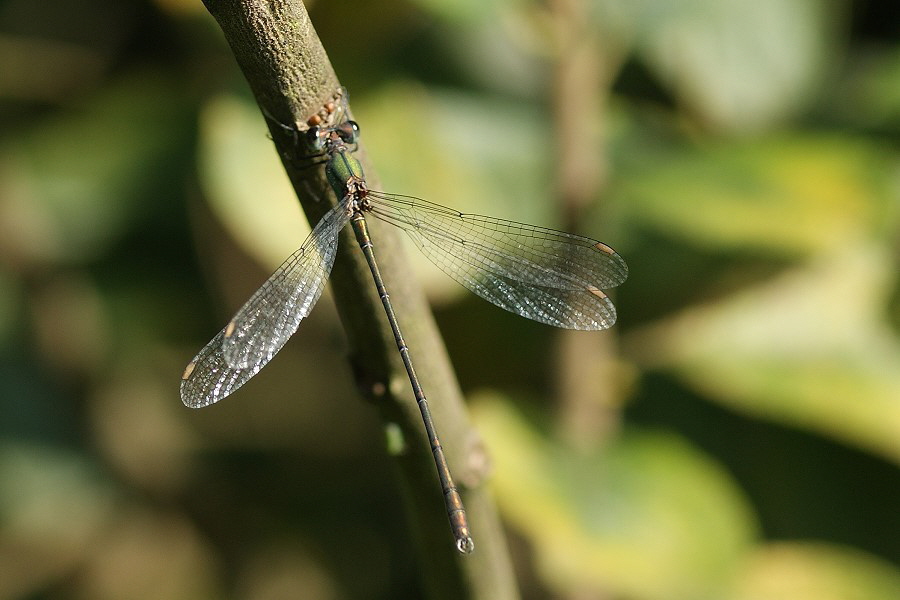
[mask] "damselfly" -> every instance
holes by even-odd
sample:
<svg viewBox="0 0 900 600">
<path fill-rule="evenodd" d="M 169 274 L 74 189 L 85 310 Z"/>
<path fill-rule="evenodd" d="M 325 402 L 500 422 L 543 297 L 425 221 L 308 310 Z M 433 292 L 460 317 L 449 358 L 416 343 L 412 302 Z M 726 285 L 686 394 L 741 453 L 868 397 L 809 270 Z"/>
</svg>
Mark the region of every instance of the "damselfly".
<svg viewBox="0 0 900 600">
<path fill-rule="evenodd" d="M 338 107 L 331 106 L 309 122 L 305 137 L 308 152 L 323 159 L 328 180 L 339 202 L 321 219 L 299 249 L 291 255 L 187 366 L 182 376 L 181 395 L 185 405 L 196 408 L 208 406 L 231 394 L 262 369 L 286 343 L 320 297 L 334 262 L 340 230 L 349 222 L 368 263 L 410 381 L 430 441 L 457 550 L 466 554 L 474 549 L 463 504 L 449 471 L 421 385 L 416 374 L 377 264 L 366 222 L 368 214 L 401 228 L 433 263 L 468 289 L 496 305 L 517 314 L 552 326 L 582 330 L 601 330 L 611 327 L 616 319 L 615 307 L 602 289 L 614 288 L 626 279 L 628 271 L 624 259 L 606 244 L 586 237 L 492 217 L 463 213 L 417 198 L 368 190 L 361 163 L 354 156 L 360 127 L 349 118 L 345 92 L 338 93 Z"/>
</svg>

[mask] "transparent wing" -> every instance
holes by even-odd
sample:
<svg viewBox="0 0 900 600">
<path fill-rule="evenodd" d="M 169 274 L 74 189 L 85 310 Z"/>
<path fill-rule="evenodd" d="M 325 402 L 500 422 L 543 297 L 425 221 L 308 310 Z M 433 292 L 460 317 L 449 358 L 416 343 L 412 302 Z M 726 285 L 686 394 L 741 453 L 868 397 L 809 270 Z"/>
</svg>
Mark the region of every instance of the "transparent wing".
<svg viewBox="0 0 900 600">
<path fill-rule="evenodd" d="M 196 408 L 212 404 L 231 394 L 263 368 L 284 345 L 311 310 L 321 295 L 335 258 L 339 232 L 348 221 L 346 202 L 342 202 L 322 218 L 300 248 L 289 257 L 244 305 L 233 318 L 197 355 L 189 364 L 182 377 L 181 396 L 185 405 Z"/>
<path fill-rule="evenodd" d="M 298 250 L 293 253 L 254 294 L 235 315 L 226 327 L 223 349 L 226 362 L 231 368 L 246 368 L 269 361 L 294 333 L 302 320 L 307 316 L 321 295 L 335 258 L 339 232 L 348 221 L 346 203 L 342 202 L 322 218 Z"/>
<path fill-rule="evenodd" d="M 513 313 L 557 327 L 584 330 L 606 329 L 615 323 L 616 313 L 612 302 L 601 290 L 617 286 L 627 279 L 628 270 L 624 260 L 610 247 L 593 239 L 554 230 L 481 215 L 466 214 L 416 198 L 370 191 L 371 214 L 404 230 L 429 259 L 451 277 L 481 297 Z"/>
</svg>

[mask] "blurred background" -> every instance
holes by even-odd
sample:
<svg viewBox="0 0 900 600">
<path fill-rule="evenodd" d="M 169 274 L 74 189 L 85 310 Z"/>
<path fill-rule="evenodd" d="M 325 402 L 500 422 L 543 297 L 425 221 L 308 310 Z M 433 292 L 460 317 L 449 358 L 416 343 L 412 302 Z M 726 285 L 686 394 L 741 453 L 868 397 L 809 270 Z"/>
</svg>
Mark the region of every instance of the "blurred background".
<svg viewBox="0 0 900 600">
<path fill-rule="evenodd" d="M 629 262 L 631 278 L 615 292 L 619 323 L 607 333 L 562 332 L 504 313 L 466 292 L 411 251 L 493 465 L 491 484 L 502 513 L 522 595 L 530 599 L 900 599 L 900 25 L 893 2 L 834 0 L 492 0 L 383 0 L 376 2 L 308 2 L 312 20 L 344 86 L 384 189 L 475 212 L 584 233 L 613 245 Z M 260 375 L 226 402 L 197 412 L 182 407 L 177 390 L 184 365 L 310 230 L 281 169 L 260 115 L 217 26 L 197 0 L 6 0 L 0 4 L 0 599 L 421 598 L 424 591 L 376 411 L 356 395 L 340 325 L 328 292 L 285 349 Z"/>
</svg>

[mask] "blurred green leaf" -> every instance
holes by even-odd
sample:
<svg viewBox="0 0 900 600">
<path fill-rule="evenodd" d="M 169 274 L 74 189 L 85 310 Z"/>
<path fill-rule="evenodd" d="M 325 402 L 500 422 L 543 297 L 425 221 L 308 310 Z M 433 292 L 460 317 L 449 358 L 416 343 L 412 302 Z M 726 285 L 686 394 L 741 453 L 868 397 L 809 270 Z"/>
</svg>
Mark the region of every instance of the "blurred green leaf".
<svg viewBox="0 0 900 600">
<path fill-rule="evenodd" d="M 807 265 L 793 269 L 775 279 L 710 304 L 690 308 L 665 321 L 630 334 L 626 341 L 628 353 L 649 368 L 670 368 L 714 399 L 749 413 L 810 429 L 900 462 L 900 346 L 900 342 L 885 323 L 886 298 L 896 283 L 897 270 L 889 251 L 879 246 L 858 244 L 854 246 L 836 246 Z"/>
<path fill-rule="evenodd" d="M 267 135 L 267 126 L 258 106 L 237 97 L 224 94 L 211 99 L 201 111 L 198 156 L 200 178 L 212 210 L 242 247 L 262 264 L 271 267 L 279 264 L 301 245 L 311 229 L 302 211 L 273 144 Z"/>
<path fill-rule="evenodd" d="M 870 52 L 860 57 L 846 75 L 846 79 L 838 83 L 836 92 L 825 100 L 828 107 L 838 113 L 841 118 L 860 127 L 886 127 L 896 133 L 900 125 L 900 50 L 889 46 L 874 52 Z"/>
<path fill-rule="evenodd" d="M 487 212 L 508 218 L 524 214 L 523 220 L 545 220 L 553 215 L 554 206 L 547 201 L 549 167 L 546 163 L 546 126 L 540 112 L 527 104 L 501 100 L 491 101 L 471 95 L 445 90 L 432 91 L 407 83 L 398 83 L 357 100 L 351 97 L 354 113 L 362 124 L 362 135 L 372 160 L 390 192 L 415 195 L 468 212 Z"/>
<path fill-rule="evenodd" d="M 835 3 L 816 0 L 765 0 L 754 2 L 742 0 L 640 0 L 626 3 L 604 1 L 597 4 L 598 21 L 611 36 L 630 38 L 647 65 L 700 120 L 731 130 L 756 130 L 789 116 L 809 99 L 814 88 L 824 74 L 826 65 L 833 62 L 834 32 L 830 20 L 835 16 Z"/>
<path fill-rule="evenodd" d="M 414 4 L 438 16 L 451 21 L 477 21 L 487 18 L 496 12 L 498 5 L 508 4 L 497 0 L 414 0 Z"/>
<path fill-rule="evenodd" d="M 0 270 L 0 348 L 5 347 L 7 340 L 11 338 L 18 320 L 18 310 L 21 305 L 23 294 L 19 281 L 14 278 L 7 275 L 4 271 Z"/>
<path fill-rule="evenodd" d="M 893 600 L 900 597 L 900 571 L 885 561 L 856 549 L 819 543 L 784 542 L 763 546 L 750 557 L 745 571 L 740 578 L 734 595 L 729 595 L 730 600 Z"/>
<path fill-rule="evenodd" d="M 38 445 L 5 441 L 0 447 L 0 557 L 4 577 L 0 577 L 0 598 L 29 597 L 32 591 L 61 576 L 82 559 L 115 509 L 115 492 L 96 468 L 74 452 Z"/>
<path fill-rule="evenodd" d="M 640 225 L 647 225 L 683 238 L 693 245 L 716 250 L 728 249 L 761 250 L 788 256 L 827 250 L 839 244 L 845 246 L 890 229 L 900 215 L 896 201 L 891 197 L 890 156 L 875 145 L 845 137 L 795 134 L 740 144 L 718 145 L 692 151 L 679 150 L 667 158 L 658 156 L 651 164 L 644 163 L 623 172 L 619 192 Z"/>
<path fill-rule="evenodd" d="M 529 540 L 543 579 L 562 595 L 576 590 L 611 591 L 617 596 L 665 600 L 719 598 L 753 542 L 756 527 L 753 514 L 727 472 L 674 435 L 627 432 L 597 454 L 579 455 L 535 431 L 505 400 L 482 396 L 472 405 L 474 417 L 489 446 L 495 466 L 492 484 L 506 519 Z"/>
<path fill-rule="evenodd" d="M 155 198 L 153 190 L 165 188 L 159 183 L 162 166 L 177 162 L 192 132 L 188 119 L 192 117 L 175 83 L 162 75 L 144 73 L 104 88 L 86 101 L 82 107 L 42 121 L 22 136 L 6 142 L 0 150 L 3 168 L 0 172 L 0 213 L 6 226 L 0 227 L 6 246 L 15 246 L 15 252 L 41 261 L 74 262 L 97 255 L 141 217 L 157 209 L 165 199 Z"/>
<path fill-rule="evenodd" d="M 210 600 L 223 597 L 215 575 L 217 566 L 209 548 L 193 526 L 184 516 L 150 508 L 128 504 L 119 508 L 117 518 L 107 523 L 102 535 L 96 539 L 82 557 L 80 576 L 73 585 L 75 597 L 109 600 L 124 598 L 135 600 Z"/>
</svg>

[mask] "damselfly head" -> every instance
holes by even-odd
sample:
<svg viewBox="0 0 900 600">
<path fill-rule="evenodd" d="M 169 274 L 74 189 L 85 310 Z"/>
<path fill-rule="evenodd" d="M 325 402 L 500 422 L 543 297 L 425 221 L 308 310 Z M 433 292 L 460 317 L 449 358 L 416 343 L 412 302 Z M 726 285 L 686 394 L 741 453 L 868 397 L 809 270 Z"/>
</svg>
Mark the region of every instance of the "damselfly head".
<svg viewBox="0 0 900 600">
<path fill-rule="evenodd" d="M 339 88 L 333 97 L 322 105 L 318 112 L 308 118 L 306 122 L 307 128 L 302 133 L 305 137 L 305 158 L 325 155 L 343 146 L 354 146 L 358 143 L 359 131 L 359 126 L 349 119 L 349 111 L 346 90 Z"/>
</svg>

